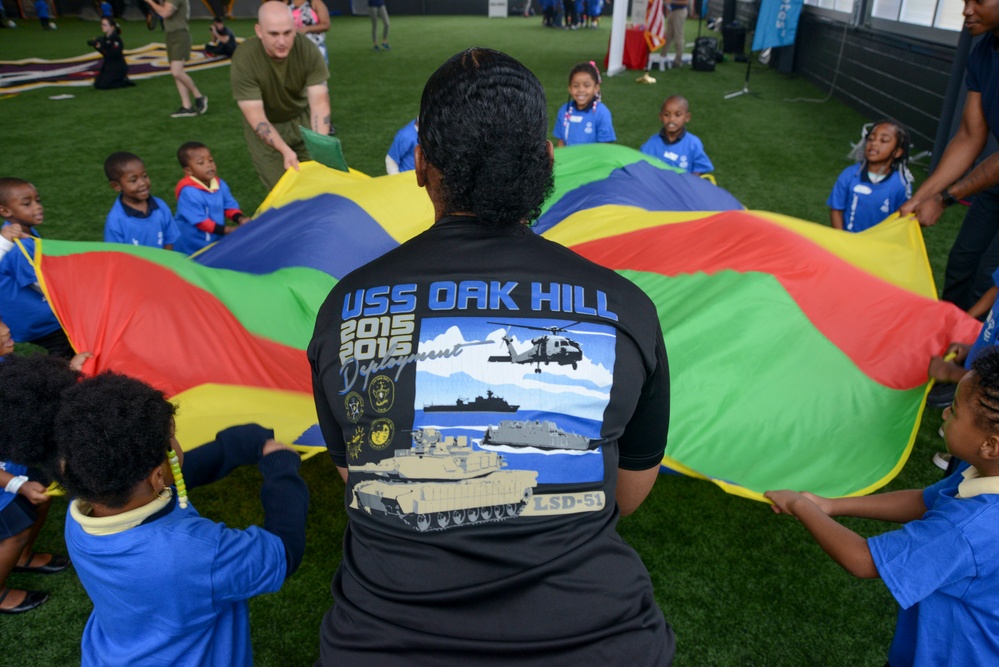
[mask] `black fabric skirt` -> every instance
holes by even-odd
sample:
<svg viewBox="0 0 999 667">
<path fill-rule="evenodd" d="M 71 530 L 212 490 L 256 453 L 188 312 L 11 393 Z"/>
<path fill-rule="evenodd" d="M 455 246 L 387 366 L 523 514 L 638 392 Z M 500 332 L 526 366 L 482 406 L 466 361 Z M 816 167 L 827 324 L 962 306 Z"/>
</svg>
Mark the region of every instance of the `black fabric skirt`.
<svg viewBox="0 0 999 667">
<path fill-rule="evenodd" d="M 38 516 L 33 504 L 22 495 L 17 495 L 15 499 L 0 511 L 0 541 L 18 534 L 31 527 L 35 522 Z"/>
</svg>

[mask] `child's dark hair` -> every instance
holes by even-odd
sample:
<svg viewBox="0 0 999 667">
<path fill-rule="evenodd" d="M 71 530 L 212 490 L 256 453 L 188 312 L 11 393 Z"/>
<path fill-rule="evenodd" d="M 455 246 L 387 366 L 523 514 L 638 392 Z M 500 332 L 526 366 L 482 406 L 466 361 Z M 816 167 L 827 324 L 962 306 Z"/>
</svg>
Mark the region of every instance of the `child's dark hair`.
<svg viewBox="0 0 999 667">
<path fill-rule="evenodd" d="M 171 441 L 175 408 L 161 392 L 138 380 L 112 372 L 105 372 L 69 388 L 63 393 L 60 407 L 54 423 L 54 436 L 60 467 L 59 481 L 71 495 L 115 509 L 124 506 L 132 496 L 135 486 L 166 460 Z"/>
<path fill-rule="evenodd" d="M 104 161 L 104 168 L 105 174 L 109 182 L 115 182 L 119 181 L 127 164 L 134 161 L 142 162 L 141 158 L 134 154 L 129 152 L 114 152 Z"/>
<path fill-rule="evenodd" d="M 441 172 L 440 186 L 446 213 L 460 212 L 473 214 L 483 222 L 495 224 L 515 224 L 536 219 L 545 200 L 553 188 L 552 165 L 547 139 L 547 111 L 544 90 L 537 78 L 520 62 L 501 52 L 475 47 L 455 55 L 437 69 L 427 82 L 423 91 L 418 122 L 420 147 L 425 160 Z"/>
<path fill-rule="evenodd" d="M 910 137 L 909 132 L 899 121 L 888 118 L 884 118 L 873 123 L 865 135 L 863 140 L 859 146 L 862 154 L 867 141 L 870 136 L 879 125 L 889 125 L 895 129 L 896 137 L 896 148 L 901 148 L 902 152 L 899 156 L 893 159 L 890 167 L 892 171 L 899 172 L 905 176 L 909 157 Z"/>
<path fill-rule="evenodd" d="M 9 199 L 13 190 L 25 186 L 29 186 L 33 187 L 29 181 L 14 177 L 2 177 L 0 180 L 0 205 L 7 205 Z"/>
<path fill-rule="evenodd" d="M 198 149 L 209 148 L 201 142 L 189 141 L 180 146 L 177 152 L 177 157 L 181 167 L 185 169 L 188 165 L 190 160 L 190 153 Z"/>
<path fill-rule="evenodd" d="M 999 433 L 999 348 L 990 346 L 985 349 L 972 361 L 970 369 L 975 374 L 978 390 L 976 401 L 975 420 L 978 425 L 985 430 Z"/>
<path fill-rule="evenodd" d="M 218 23 L 222 23 L 223 25 L 225 21 L 225 17 L 221 15 L 217 15 L 213 17 L 213 22 Z"/>
<path fill-rule="evenodd" d="M 595 63 L 591 61 L 592 62 L 582 62 L 577 64 L 570 70 L 569 79 L 570 85 L 576 73 L 584 72 L 590 75 L 597 85 L 601 84 L 601 79 L 599 71 Z"/>
<path fill-rule="evenodd" d="M 62 392 L 75 384 L 83 377 L 81 373 L 70 369 L 65 359 L 41 355 L 27 356 L 12 354 L 4 358 L 0 365 L 0 459 L 42 469 L 52 473 L 51 465 L 54 461 L 56 452 L 53 437 L 53 426 Z"/>
</svg>

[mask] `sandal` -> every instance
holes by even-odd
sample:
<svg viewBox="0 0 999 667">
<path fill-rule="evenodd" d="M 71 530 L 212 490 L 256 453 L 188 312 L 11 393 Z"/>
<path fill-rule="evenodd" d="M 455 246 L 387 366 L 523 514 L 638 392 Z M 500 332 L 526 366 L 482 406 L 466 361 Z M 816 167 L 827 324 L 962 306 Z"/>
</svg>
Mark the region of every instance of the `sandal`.
<svg viewBox="0 0 999 667">
<path fill-rule="evenodd" d="M 44 565 L 36 566 L 32 567 L 30 564 L 38 554 L 33 552 L 24 566 L 15 566 L 12 571 L 18 573 L 52 574 L 60 572 L 66 569 L 70 563 L 70 558 L 63 556 L 52 555 L 50 561 Z"/>
<path fill-rule="evenodd" d="M 0 613 L 5 614 L 20 614 L 31 610 L 46 602 L 49 597 L 49 593 L 38 591 L 31 591 L 29 590 L 20 604 L 11 608 L 4 608 L 0 607 Z M 5 587 L 0 595 L 0 604 L 7 597 L 11 589 Z"/>
</svg>

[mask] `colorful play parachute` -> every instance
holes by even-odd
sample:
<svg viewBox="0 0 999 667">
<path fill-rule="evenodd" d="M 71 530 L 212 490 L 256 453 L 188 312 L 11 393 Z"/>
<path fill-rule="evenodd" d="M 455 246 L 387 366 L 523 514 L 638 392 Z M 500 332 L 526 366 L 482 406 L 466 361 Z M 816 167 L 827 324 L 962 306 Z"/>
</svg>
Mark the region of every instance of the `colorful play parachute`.
<svg viewBox="0 0 999 667">
<path fill-rule="evenodd" d="M 951 340 L 973 340 L 979 325 L 950 304 L 938 303 L 917 224 L 895 219 L 856 236 L 771 213 L 745 211 L 730 194 L 694 176 L 678 173 L 623 147 L 597 146 L 556 150 L 556 190 L 537 225 L 538 231 L 641 285 L 657 304 L 667 344 L 672 385 L 670 434 L 665 467 L 710 479 L 730 491 L 755 498 L 768 487 L 806 488 L 832 496 L 869 492 L 893 478 L 908 455 L 920 417 L 929 356 L 943 351 Z M 111 368 L 138 376 L 163 389 L 179 403 L 178 436 L 188 445 L 208 439 L 218 428 L 253 420 L 274 427 L 281 439 L 321 448 L 311 395 L 311 378 L 305 354 L 316 310 L 338 278 L 433 224 L 433 209 L 411 174 L 373 178 L 305 163 L 300 172 L 288 172 L 262 206 L 255 220 L 192 260 L 169 252 L 112 245 L 43 241 L 35 261 L 42 285 L 76 348 L 96 353 L 87 371 Z"/>
</svg>

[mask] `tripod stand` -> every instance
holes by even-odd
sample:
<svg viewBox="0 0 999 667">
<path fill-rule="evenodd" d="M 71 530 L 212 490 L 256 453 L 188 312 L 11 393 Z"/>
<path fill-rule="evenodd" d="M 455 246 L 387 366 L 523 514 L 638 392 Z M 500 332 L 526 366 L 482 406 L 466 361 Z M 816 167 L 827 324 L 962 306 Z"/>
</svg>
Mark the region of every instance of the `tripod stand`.
<svg viewBox="0 0 999 667">
<path fill-rule="evenodd" d="M 738 91 L 724 95 L 722 99 L 731 99 L 743 95 L 756 95 L 760 94 L 749 90 L 749 84 L 751 69 L 752 57 L 752 53 L 750 53 L 750 57 L 747 58 L 747 68 L 743 88 Z"/>
<path fill-rule="evenodd" d="M 738 91 L 724 95 L 722 99 L 730 99 L 744 95 L 755 95 L 759 94 L 749 90 L 749 84 L 751 71 L 752 57 L 752 46 L 750 46 L 750 50 L 749 57 L 747 57 L 747 65 L 743 88 Z M 759 16 L 760 7 L 762 4 L 762 0 L 757 3 L 757 21 Z"/>
</svg>

